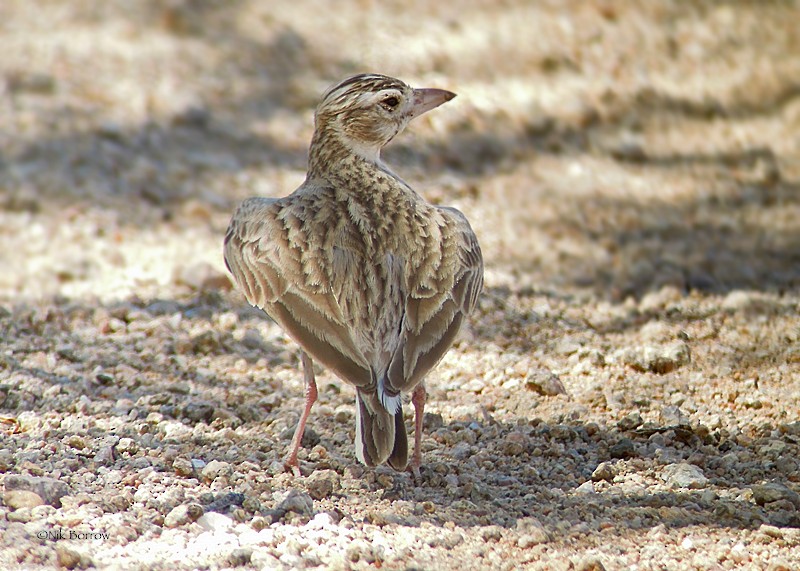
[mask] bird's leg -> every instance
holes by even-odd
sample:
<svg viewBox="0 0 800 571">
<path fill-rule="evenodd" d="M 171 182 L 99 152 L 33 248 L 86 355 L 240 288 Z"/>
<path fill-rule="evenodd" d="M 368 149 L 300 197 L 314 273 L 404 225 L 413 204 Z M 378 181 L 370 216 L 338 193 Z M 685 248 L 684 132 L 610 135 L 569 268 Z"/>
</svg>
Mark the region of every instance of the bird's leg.
<svg viewBox="0 0 800 571">
<path fill-rule="evenodd" d="M 417 481 L 421 480 L 419 469 L 421 465 L 422 456 L 421 445 L 423 425 L 423 415 L 427 394 L 423 383 L 421 383 L 412 391 L 412 401 L 415 411 L 415 419 L 414 450 L 409 468 Z"/>
<path fill-rule="evenodd" d="M 297 457 L 303 436 L 306 423 L 312 407 L 317 398 L 318 393 L 313 368 L 313 363 L 310 357 L 303 351 L 301 351 L 301 357 L 304 373 L 305 395 L 305 406 L 302 414 L 298 422 L 290 447 L 289 452 L 284 462 L 288 469 L 289 467 L 295 476 L 301 476 L 299 468 Z"/>
</svg>

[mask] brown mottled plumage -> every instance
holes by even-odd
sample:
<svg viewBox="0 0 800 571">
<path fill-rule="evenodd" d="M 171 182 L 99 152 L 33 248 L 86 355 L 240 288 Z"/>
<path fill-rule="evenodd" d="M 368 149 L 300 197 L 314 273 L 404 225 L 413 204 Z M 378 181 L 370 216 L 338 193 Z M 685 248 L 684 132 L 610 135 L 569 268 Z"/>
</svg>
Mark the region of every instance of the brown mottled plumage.
<svg viewBox="0 0 800 571">
<path fill-rule="evenodd" d="M 430 205 L 382 163 L 379 151 L 415 117 L 453 98 L 455 94 L 440 89 L 413 89 L 399 80 L 374 73 L 351 77 L 328 90 L 316 112 L 307 179 L 295 192 L 284 198 L 249 198 L 236 210 L 226 234 L 224 254 L 227 266 L 250 303 L 265 310 L 302 347 L 307 402 L 285 463 L 297 472 L 297 455 L 306 420 L 317 394 L 311 359 L 328 367 L 357 390 L 357 458 L 371 467 L 386 461 L 397 470 L 404 469 L 408 462 L 408 443 L 402 415 L 401 393 L 413 392 L 415 411 L 415 448 L 412 466 L 417 471 L 421 458 L 420 444 L 425 393 L 422 379 L 451 346 L 464 317 L 474 309 L 483 283 L 483 262 L 477 239 L 464 215 L 455 209 Z"/>
</svg>

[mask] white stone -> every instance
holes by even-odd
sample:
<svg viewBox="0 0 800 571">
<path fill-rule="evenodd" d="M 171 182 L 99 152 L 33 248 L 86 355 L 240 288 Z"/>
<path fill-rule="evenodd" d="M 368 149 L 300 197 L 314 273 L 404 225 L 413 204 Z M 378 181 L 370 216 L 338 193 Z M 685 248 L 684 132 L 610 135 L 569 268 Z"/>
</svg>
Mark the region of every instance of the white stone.
<svg viewBox="0 0 800 571">
<path fill-rule="evenodd" d="M 216 512 L 209 512 L 202 515 L 197 521 L 198 524 L 205 529 L 211 531 L 226 531 L 233 527 L 234 521 L 227 516 Z"/>
</svg>

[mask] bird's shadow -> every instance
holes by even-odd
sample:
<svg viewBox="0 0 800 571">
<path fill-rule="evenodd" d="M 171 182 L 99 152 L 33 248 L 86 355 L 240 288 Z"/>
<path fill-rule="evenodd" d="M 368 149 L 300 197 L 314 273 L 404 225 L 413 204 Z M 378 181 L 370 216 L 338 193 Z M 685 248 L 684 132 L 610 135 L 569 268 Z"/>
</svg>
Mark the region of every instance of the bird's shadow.
<svg viewBox="0 0 800 571">
<path fill-rule="evenodd" d="M 563 521 L 580 527 L 580 534 L 612 534 L 639 533 L 659 526 L 678 528 L 698 525 L 734 529 L 756 529 L 763 524 L 793 528 L 800 527 L 796 471 L 787 470 L 776 461 L 781 456 L 766 451 L 775 439 L 766 435 L 742 445 L 723 431 L 711 432 L 703 427 L 650 425 L 634 430 L 597 429 L 596 425 L 530 424 L 522 417 L 512 423 L 493 424 L 496 429 L 490 438 L 480 438 L 466 450 L 445 445 L 425 454 L 419 480 L 406 473 L 396 478 L 390 488 L 384 488 L 372 477 L 370 487 L 382 499 L 410 501 L 420 507 L 411 516 L 394 518 L 394 524 L 419 526 L 423 521 L 442 528 L 448 521 L 462 528 L 495 525 L 505 528 L 526 527 L 532 519 L 553 538 L 564 536 Z M 689 462 L 706 474 L 707 480 L 676 488 L 665 474 L 665 466 Z M 482 421 L 456 422 L 445 424 L 440 431 L 486 430 Z M 751 489 L 765 484 L 775 486 L 785 496 L 765 499 Z M 800 431 L 794 426 L 794 432 L 777 439 L 796 449 L 800 443 Z M 653 445 L 652 434 L 665 434 L 675 437 L 672 443 Z M 520 436 L 514 439 L 522 448 L 504 448 L 504 438 L 513 433 Z M 737 470 L 725 465 L 734 457 L 748 458 Z M 651 492 L 646 488 L 656 482 L 663 491 Z M 600 463 L 605 471 L 598 475 Z"/>
</svg>

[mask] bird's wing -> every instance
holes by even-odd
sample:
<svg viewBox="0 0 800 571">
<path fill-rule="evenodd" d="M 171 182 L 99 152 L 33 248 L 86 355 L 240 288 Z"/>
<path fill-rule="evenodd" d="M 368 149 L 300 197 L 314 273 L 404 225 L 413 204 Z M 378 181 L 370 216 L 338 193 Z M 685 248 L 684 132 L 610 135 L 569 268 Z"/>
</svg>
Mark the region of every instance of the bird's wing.
<svg viewBox="0 0 800 571">
<path fill-rule="evenodd" d="M 478 241 L 465 216 L 455 208 L 437 207 L 433 224 L 429 227 L 425 247 L 410 261 L 416 271 L 407 271 L 408 294 L 402 326 L 401 342 L 395 350 L 386 373 L 387 390 L 406 392 L 418 384 L 427 372 L 435 366 L 454 341 L 464 317 L 473 311 L 483 286 L 483 258 Z"/>
<path fill-rule="evenodd" d="M 355 343 L 350 329 L 334 294 L 328 286 L 330 269 L 322 256 L 323 241 L 309 233 L 314 229 L 302 223 L 297 211 L 286 200 L 265 198 L 252 198 L 243 202 L 234 215 L 225 238 L 224 254 L 225 262 L 240 289 L 251 304 L 262 309 L 285 329 L 290 336 L 313 358 L 335 371 L 339 376 L 357 386 L 368 386 L 372 381 L 369 364 Z"/>
</svg>

